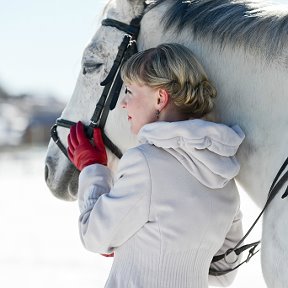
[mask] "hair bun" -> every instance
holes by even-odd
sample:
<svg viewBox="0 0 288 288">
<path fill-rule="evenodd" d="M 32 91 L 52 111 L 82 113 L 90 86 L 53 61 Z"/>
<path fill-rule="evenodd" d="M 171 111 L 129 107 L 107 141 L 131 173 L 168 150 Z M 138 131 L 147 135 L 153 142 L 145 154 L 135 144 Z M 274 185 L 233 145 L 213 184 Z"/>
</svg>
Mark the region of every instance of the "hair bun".
<svg viewBox="0 0 288 288">
<path fill-rule="evenodd" d="M 198 86 L 199 92 L 200 93 L 202 94 L 204 98 L 215 98 L 217 94 L 216 89 L 212 86 L 210 82 L 206 80 L 204 80 L 200 82 Z"/>
<path fill-rule="evenodd" d="M 214 105 L 213 99 L 215 98 L 217 94 L 216 90 L 211 84 L 208 80 L 202 80 L 193 90 L 193 98 L 196 100 L 191 108 L 192 108 L 192 115 L 193 113 L 195 117 L 202 117 L 207 114 L 213 109 Z"/>
<path fill-rule="evenodd" d="M 195 86 L 194 86 L 187 82 L 182 88 L 181 94 L 185 96 L 185 101 L 175 101 L 175 103 L 184 113 L 189 115 L 194 118 L 201 118 L 205 115 L 209 113 L 213 109 L 214 105 L 213 99 L 215 98 L 217 94 L 216 90 L 210 82 L 206 79 L 202 81 Z M 177 100 L 182 100 L 179 96 Z"/>
</svg>

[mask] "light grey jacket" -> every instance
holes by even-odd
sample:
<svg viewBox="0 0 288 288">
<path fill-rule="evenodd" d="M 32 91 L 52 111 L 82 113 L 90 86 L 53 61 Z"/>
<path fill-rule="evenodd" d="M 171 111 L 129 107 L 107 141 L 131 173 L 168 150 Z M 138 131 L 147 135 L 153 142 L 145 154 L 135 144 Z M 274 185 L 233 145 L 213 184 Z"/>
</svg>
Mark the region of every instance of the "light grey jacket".
<svg viewBox="0 0 288 288">
<path fill-rule="evenodd" d="M 209 267 L 220 269 L 232 268 L 224 261 L 211 265 L 212 257 L 234 246 L 242 236 L 241 214 L 239 208 L 239 195 L 233 179 L 239 171 L 239 165 L 234 155 L 245 136 L 239 127 L 230 128 L 224 125 L 200 120 L 190 120 L 178 122 L 157 122 L 146 125 L 139 131 L 138 138 L 141 145 L 128 150 L 120 161 L 117 175 L 114 180 L 111 172 L 107 167 L 97 164 L 88 166 L 81 172 L 79 180 L 79 203 L 81 214 L 79 221 L 80 233 L 83 244 L 89 250 L 100 253 L 115 253 L 113 265 L 105 287 L 114 288 L 178 288 L 208 288 L 208 283 L 221 286 L 229 285 L 235 276 L 235 272 L 219 277 L 208 276 Z"/>
</svg>

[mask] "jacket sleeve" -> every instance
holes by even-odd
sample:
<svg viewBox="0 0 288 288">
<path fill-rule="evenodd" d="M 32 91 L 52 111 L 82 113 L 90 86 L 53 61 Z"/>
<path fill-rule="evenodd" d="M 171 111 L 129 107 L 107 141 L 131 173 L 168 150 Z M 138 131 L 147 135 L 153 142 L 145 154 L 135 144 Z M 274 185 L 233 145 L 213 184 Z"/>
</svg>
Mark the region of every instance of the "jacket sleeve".
<svg viewBox="0 0 288 288">
<path fill-rule="evenodd" d="M 83 244 L 88 250 L 100 253 L 112 253 L 114 249 L 120 246 L 134 234 L 148 221 L 149 214 L 151 187 L 151 181 L 148 166 L 145 157 L 139 149 L 134 148 L 127 151 L 119 162 L 119 169 L 113 186 L 111 171 L 105 166 L 98 164 L 91 165 L 82 170 L 79 179 L 79 187 L 78 192 L 80 212 L 79 223 L 80 236 Z"/>
<path fill-rule="evenodd" d="M 225 240 L 221 248 L 216 255 L 224 254 L 228 249 L 235 247 L 238 242 L 239 242 L 243 235 L 242 222 L 242 214 L 240 210 L 238 210 L 230 229 L 226 236 Z M 236 270 L 220 276 L 215 276 L 209 275 L 209 285 L 214 286 L 221 287 L 225 287 L 230 285 L 234 280 L 236 276 L 237 271 Z M 237 259 L 235 254 L 231 252 L 231 254 L 227 259 L 229 258 L 229 262 L 234 264 L 229 264 L 223 259 L 217 262 L 211 263 L 210 268 L 220 271 L 230 269 L 236 266 L 240 263 L 241 257 Z"/>
</svg>

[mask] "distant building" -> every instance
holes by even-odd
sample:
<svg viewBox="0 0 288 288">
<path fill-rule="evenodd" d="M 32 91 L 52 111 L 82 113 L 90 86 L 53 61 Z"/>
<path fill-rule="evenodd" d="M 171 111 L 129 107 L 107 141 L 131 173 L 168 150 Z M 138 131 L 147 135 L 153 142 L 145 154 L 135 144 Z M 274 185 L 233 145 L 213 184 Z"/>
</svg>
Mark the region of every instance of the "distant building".
<svg viewBox="0 0 288 288">
<path fill-rule="evenodd" d="M 59 117 L 59 113 L 51 111 L 46 111 L 42 113 L 37 113 L 37 112 L 30 116 L 29 122 L 24 132 L 22 139 L 22 143 L 27 144 L 48 144 L 50 137 L 50 131 L 51 127 L 55 122 L 55 120 Z"/>
<path fill-rule="evenodd" d="M 25 113 L 15 105 L 7 101 L 1 101 L 0 104 L 0 146 L 16 146 L 21 144 L 22 138 L 23 133 L 27 126 L 28 120 Z"/>
<path fill-rule="evenodd" d="M 56 118 L 58 118 L 64 108 L 64 103 L 53 97 L 37 97 L 29 95 L 9 96 L 0 86 L 0 148 L 6 146 L 17 146 L 23 144 L 29 145 L 32 144 L 47 144 L 50 138 L 50 128 L 55 122 Z"/>
<path fill-rule="evenodd" d="M 28 124 L 24 132 L 22 139 L 22 143 L 27 144 L 48 144 L 50 137 L 50 130 L 52 126 L 61 113 L 64 108 L 64 104 L 54 99 L 46 99 L 41 101 L 43 103 L 34 103 L 31 108 L 28 119 L 29 119 Z"/>
</svg>

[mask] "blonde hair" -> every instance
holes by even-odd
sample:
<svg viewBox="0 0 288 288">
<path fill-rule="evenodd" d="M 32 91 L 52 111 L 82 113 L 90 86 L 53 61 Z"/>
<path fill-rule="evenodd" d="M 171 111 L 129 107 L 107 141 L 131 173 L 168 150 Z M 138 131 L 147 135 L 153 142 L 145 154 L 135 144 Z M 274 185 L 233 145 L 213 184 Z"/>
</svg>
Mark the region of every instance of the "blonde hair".
<svg viewBox="0 0 288 288">
<path fill-rule="evenodd" d="M 170 96 L 171 101 L 179 108 L 181 113 L 194 118 L 200 118 L 204 116 L 212 110 L 214 105 L 213 100 L 216 96 L 216 90 L 211 84 L 201 64 L 196 59 L 193 53 L 189 49 L 182 45 L 173 43 L 162 44 L 154 48 L 139 52 L 134 55 L 123 64 L 121 71 L 122 80 L 126 83 L 135 83 L 139 85 L 146 85 L 152 88 L 161 88 L 166 90 Z"/>
</svg>

